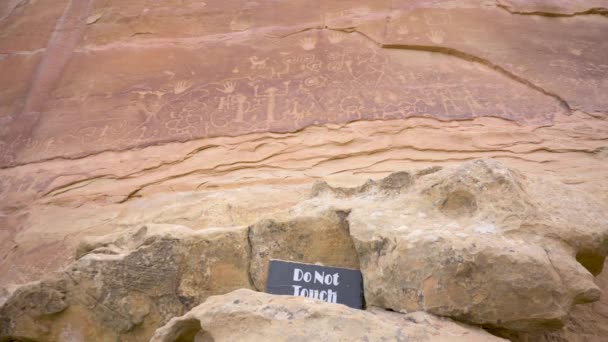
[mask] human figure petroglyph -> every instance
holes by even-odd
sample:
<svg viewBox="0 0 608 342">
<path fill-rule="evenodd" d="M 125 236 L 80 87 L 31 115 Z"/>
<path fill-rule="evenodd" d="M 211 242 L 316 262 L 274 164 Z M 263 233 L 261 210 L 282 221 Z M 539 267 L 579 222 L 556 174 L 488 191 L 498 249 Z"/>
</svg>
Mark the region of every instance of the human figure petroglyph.
<svg viewBox="0 0 608 342">
<path fill-rule="evenodd" d="M 289 88 L 291 81 L 284 81 L 282 90 L 272 85 L 267 87 L 261 93 L 259 90 L 259 85 L 254 85 L 254 96 L 257 98 L 266 99 L 266 118 L 268 126 L 272 124 L 276 121 L 275 113 L 277 102 L 277 97 L 286 97 L 289 93 Z"/>
<path fill-rule="evenodd" d="M 247 100 L 247 96 L 241 94 L 237 94 L 235 98 L 237 102 L 237 110 L 236 121 L 239 122 L 244 122 L 244 116 L 246 112 L 248 112 L 251 107 L 251 105 Z"/>
<path fill-rule="evenodd" d="M 239 93 L 225 97 L 221 97 L 218 108 L 218 113 L 228 117 L 232 112 L 236 113 L 235 120 L 237 122 L 245 122 L 244 118 L 246 113 L 248 113 L 252 106 L 248 99 L 246 95 Z"/>
<path fill-rule="evenodd" d="M 275 122 L 274 113 L 276 106 L 276 95 L 279 89 L 274 87 L 270 87 L 265 90 L 265 92 L 267 95 L 268 99 L 267 106 L 268 104 L 267 111 L 267 119 L 269 124 Z"/>
</svg>

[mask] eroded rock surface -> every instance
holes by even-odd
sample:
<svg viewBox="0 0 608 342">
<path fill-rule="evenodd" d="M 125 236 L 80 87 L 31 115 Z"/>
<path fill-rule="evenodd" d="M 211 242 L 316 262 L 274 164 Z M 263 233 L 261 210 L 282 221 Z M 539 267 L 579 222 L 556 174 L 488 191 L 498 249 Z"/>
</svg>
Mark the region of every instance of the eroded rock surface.
<svg viewBox="0 0 608 342">
<path fill-rule="evenodd" d="M 599 273 L 608 249 L 608 217 L 604 208 L 584 193 L 569 191 L 560 185 L 525 176 L 491 160 L 477 160 L 454 168 L 422 170 L 416 174 L 397 173 L 379 182 L 372 182 L 353 190 L 316 186 L 327 189 L 314 198 L 301 204 L 298 210 L 318 210 L 330 205 L 353 208 L 348 219 L 362 269 L 367 303 L 400 311 L 425 311 L 478 324 L 519 331 L 547 330 L 561 328 L 572 305 L 597 301 L 601 293 L 590 272 Z"/>
<path fill-rule="evenodd" d="M 512 339 L 529 337 L 568 336 L 562 326 L 589 311 L 588 307 L 569 318 L 574 305 L 600 301 L 601 292 L 593 277 L 601 272 L 608 249 L 608 215 L 593 197 L 560 184 L 521 174 L 494 160 L 482 159 L 447 168 L 436 167 L 395 173 L 378 181 L 371 180 L 356 188 L 336 187 L 320 181 L 311 188 L 309 197 L 282 214 L 283 220 L 262 220 L 250 226 L 195 231 L 179 225 L 151 225 L 119 233 L 85 239 L 76 250 L 77 261 L 55 277 L 11 290 L 0 308 L 3 319 L 2 334 L 38 340 L 61 340 L 67 331 L 85 337 L 148 339 L 155 327 L 201 303 L 211 295 L 222 294 L 240 288 L 264 289 L 269 259 L 280 259 L 359 268 L 363 272 L 365 304 L 406 313 L 421 311 L 484 327 Z M 219 339 L 236 338 L 242 332 L 221 320 Z M 171 323 L 169 330 L 195 327 L 188 315 Z M 277 331 L 260 331 L 251 338 L 272 338 Z M 74 314 L 86 317 L 79 326 L 73 323 Z M 304 324 L 312 324 L 307 317 Z"/>
<path fill-rule="evenodd" d="M 184 225 L 193 228 L 250 226 L 265 218 L 284 225 L 295 217 L 287 209 L 307 198 L 311 184 L 322 179 L 337 187 L 354 188 L 371 178 L 377 180 L 397 171 L 452 165 L 478 158 L 494 158 L 523 174 L 562 183 L 569 189 L 584 191 L 608 209 L 608 96 L 607 0 L 491 0 L 437 1 L 303 0 L 285 2 L 230 0 L 219 2 L 191 0 L 141 1 L 7 0 L 0 3 L 0 286 L 32 282 L 71 265 L 79 240 L 86 236 L 136 231 L 148 224 Z M 550 335 L 525 339 L 558 338 L 575 341 L 595 338 L 602 342 L 608 328 L 605 294 L 601 302 L 575 307 L 566 327 Z M 578 250 L 577 257 L 594 275 L 601 267 L 601 257 L 574 244 L 568 253 L 551 254 L 551 259 L 565 260 L 565 269 L 577 269 L 569 254 Z M 443 210 L 456 219 L 467 196 L 456 195 Z M 560 203 L 556 209 L 573 206 L 575 218 L 588 209 L 578 203 Z M 607 293 L 605 270 L 595 281 Z M 550 191 L 545 202 L 554 201 L 558 195 Z M 547 244 L 562 240 L 559 231 Z M 122 247 L 118 246 L 106 245 L 106 253 Z M 334 196 L 353 196 L 347 191 Z"/>
<path fill-rule="evenodd" d="M 542 1 L 529 4 L 519 1 L 320 1 L 301 0 L 284 3 L 231 0 L 219 3 L 196 1 L 168 1 L 160 3 L 109 1 L 101 3 L 88 0 L 60 3 L 13 1 L 3 11 L 0 41 L 0 69 L 5 76 L 1 104 L 4 128 L 0 133 L 0 165 L 9 166 L 61 157 L 73 157 L 198 138 L 259 132 L 293 132 L 312 124 L 341 123 L 362 119 L 379 120 L 425 116 L 445 120 L 462 120 L 480 117 L 497 117 L 529 125 L 551 125 L 557 115 L 579 110 L 605 118 L 606 108 L 607 44 L 603 38 L 607 29 L 605 1 L 582 2 Z M 24 37 L 33 28 L 41 28 L 41 34 Z M 542 13 L 556 13 L 570 18 L 553 18 Z"/>
<path fill-rule="evenodd" d="M 269 259 L 291 260 L 306 263 L 318 263 L 330 266 L 353 268 L 359 268 L 359 262 L 356 250 L 349 233 L 349 227 L 346 221 L 347 212 L 328 210 L 329 211 L 310 217 L 300 217 L 284 222 L 278 222 L 271 220 L 264 220 L 252 226 L 249 232 L 249 240 L 251 244 L 251 275 L 256 288 L 265 292 Z"/>
<path fill-rule="evenodd" d="M 251 287 L 248 271 L 249 259 L 249 248 L 247 242 L 247 229 L 210 229 L 198 233 L 187 228 L 174 225 L 153 225 L 123 234 L 116 234 L 83 242 L 77 252 L 79 259 L 63 272 L 41 281 L 19 287 L 4 296 L 5 300 L 0 310 L 1 322 L 0 337 L 39 341 L 95 341 L 116 340 L 147 341 L 158 325 L 184 313 L 211 295 L 226 293 L 236 289 Z"/>
<path fill-rule="evenodd" d="M 505 341 L 482 330 L 419 312 L 403 315 L 382 310 L 362 311 L 349 308 L 345 306 L 297 297 L 277 296 L 246 290 L 239 290 L 225 295 L 210 297 L 207 301 L 181 317 L 172 319 L 167 325 L 157 330 L 151 341 L 156 342 L 191 341 L 405 341 L 413 342 L 432 341 L 492 342 Z"/>
</svg>

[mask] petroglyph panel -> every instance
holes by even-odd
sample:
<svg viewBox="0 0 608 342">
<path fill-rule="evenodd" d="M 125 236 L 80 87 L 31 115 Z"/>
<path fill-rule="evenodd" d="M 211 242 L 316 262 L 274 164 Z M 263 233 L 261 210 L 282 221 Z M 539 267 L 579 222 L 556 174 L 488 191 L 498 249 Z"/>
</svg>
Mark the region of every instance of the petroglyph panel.
<svg viewBox="0 0 608 342">
<path fill-rule="evenodd" d="M 57 38 L 47 41 L 54 49 L 29 52 L 32 58 L 40 54 L 43 61 L 31 63 L 47 71 L 16 72 L 14 78 L 21 78 L 31 89 L 16 89 L 6 73 L 2 82 L 10 85 L 0 96 L 2 128 L 0 132 L 0 165 L 12 165 L 57 157 L 74 157 L 106 150 L 117 150 L 206 137 L 267 131 L 280 132 L 294 131 L 312 124 L 428 116 L 443 120 L 465 120 L 486 115 L 532 125 L 550 125 L 555 114 L 579 109 L 601 117 L 608 107 L 608 45 L 608 41 L 596 38 L 608 29 L 608 21 L 598 14 L 557 19 L 535 15 L 517 15 L 500 6 L 480 6 L 478 2 L 374 2 L 354 0 L 313 2 L 304 0 L 287 3 L 229 1 L 222 3 L 191 1 L 138 1 L 126 3 L 109 0 L 92 2 L 91 6 L 65 7 L 62 13 L 70 18 L 65 27 L 58 21 Z M 36 12 L 34 4 L 19 6 L 0 24 L 9 27 L 24 25 L 12 20 L 29 10 L 39 20 L 52 13 Z M 62 38 L 79 39 L 73 51 L 60 48 Z M 0 63 L 15 57 L 12 50 Z M 179 10 L 168 17 L 167 12 L 178 6 Z M 507 34 L 521 31 L 523 26 L 528 34 Z"/>
<path fill-rule="evenodd" d="M 605 113 L 608 106 L 608 85 L 608 40 L 595 38 L 601 32 L 608 33 L 608 21 L 603 15 L 586 15 L 557 18 L 553 16 L 585 12 L 599 6 L 600 1 L 583 2 L 579 1 L 562 2 L 558 5 L 552 2 L 540 1 L 499 1 L 515 13 L 523 12 L 530 15 L 513 14 L 501 7 L 491 7 L 479 8 L 466 2 L 444 8 L 420 4 L 396 4 L 390 20 L 386 26 L 386 34 L 382 40 L 383 44 L 434 48 L 453 49 L 463 57 L 472 56 L 498 67 L 537 86 L 545 91 L 563 99 L 574 110 Z"/>
<path fill-rule="evenodd" d="M 124 66 L 122 57 L 101 51 L 91 54 L 77 54 L 72 61 L 33 137 L 23 140 L 22 161 L 40 159 L 62 155 L 75 155 L 110 149 L 115 150 L 158 143 L 224 135 L 237 135 L 261 131 L 284 132 L 294 131 L 310 125 L 364 120 L 393 119 L 430 116 L 443 120 L 465 120 L 483 116 L 497 117 L 533 125 L 551 124 L 553 116 L 564 111 L 555 99 L 530 89 L 485 66 L 438 53 L 380 48 L 361 35 L 329 30 L 312 30 L 280 39 L 264 38 L 259 45 L 274 46 L 270 51 L 243 47 L 238 54 L 228 53 L 223 45 L 208 45 L 201 49 L 180 51 L 161 49 L 152 49 L 136 52 L 146 64 Z"/>
</svg>

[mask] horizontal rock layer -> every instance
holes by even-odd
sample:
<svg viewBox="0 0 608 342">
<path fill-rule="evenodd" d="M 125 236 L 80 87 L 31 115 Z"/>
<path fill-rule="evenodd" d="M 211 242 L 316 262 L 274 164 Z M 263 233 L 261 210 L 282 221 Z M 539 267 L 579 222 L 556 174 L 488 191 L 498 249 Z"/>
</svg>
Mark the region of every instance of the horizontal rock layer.
<svg viewBox="0 0 608 342">
<path fill-rule="evenodd" d="M 607 0 L 385 1 L 350 0 L 273 2 L 269 1 L 142 1 L 8 0 L 0 5 L 0 258 L 0 285 L 30 282 L 69 265 L 81 237 L 135 231 L 148 224 L 176 224 L 196 228 L 250 226 L 265 218 L 281 232 L 291 206 L 307 199 L 312 182 L 323 179 L 335 186 L 356 186 L 396 171 L 454 164 L 477 158 L 493 157 L 527 175 L 541 177 L 593 195 L 603 208 L 608 208 L 607 135 L 608 46 L 605 36 L 608 29 Z M 517 338 L 602 341 L 608 330 L 605 294 L 599 303 L 575 306 L 568 325 L 558 333 Z M 606 290 L 606 271 L 595 282 Z M 351 250 L 345 239 L 338 239 L 341 250 Z M 352 264 L 353 257 L 329 262 Z M 262 286 L 263 272 L 251 281 Z M 337 226 L 335 236 L 346 236 Z"/>
<path fill-rule="evenodd" d="M 269 259 L 277 259 L 358 268 L 363 272 L 365 304 L 402 312 L 423 311 L 491 329 L 496 334 L 514 337 L 555 331 L 563 327 L 574 305 L 600 301 L 601 292 L 592 277 L 600 272 L 608 251 L 608 215 L 592 196 L 557 183 L 522 174 L 492 160 L 482 159 L 447 168 L 433 167 L 414 172 L 403 171 L 354 188 L 334 187 L 322 182 L 315 184 L 308 198 L 273 216 L 281 219 L 264 219 L 248 227 L 193 229 L 173 224 L 149 224 L 140 228 L 82 240 L 76 251 L 76 261 L 63 271 L 40 281 L 13 288 L 5 294 L 0 310 L 2 324 L 0 336 L 38 340 L 62 340 L 68 333 L 82 340 L 127 338 L 142 341 L 150 337 L 154 329 L 214 295 L 240 288 L 264 289 Z M 73 321 L 76 314 L 85 318 L 77 324 Z"/>
</svg>

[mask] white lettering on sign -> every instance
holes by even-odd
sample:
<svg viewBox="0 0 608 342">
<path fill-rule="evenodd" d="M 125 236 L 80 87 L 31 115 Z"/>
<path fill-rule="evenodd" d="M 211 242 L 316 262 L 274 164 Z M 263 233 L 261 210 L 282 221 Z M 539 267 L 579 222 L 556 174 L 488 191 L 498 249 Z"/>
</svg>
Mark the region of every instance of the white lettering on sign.
<svg viewBox="0 0 608 342">
<path fill-rule="evenodd" d="M 320 272 L 318 271 L 314 271 L 314 275 L 310 272 L 306 272 L 296 267 L 293 274 L 293 282 L 299 282 L 310 283 L 311 281 L 315 284 L 338 286 L 339 284 L 339 275 L 337 272 L 333 274 L 326 274 L 325 271 Z M 294 291 L 293 295 L 323 300 L 332 303 L 337 303 L 337 292 L 330 289 L 326 290 L 307 289 L 300 285 L 292 285 Z"/>
<path fill-rule="evenodd" d="M 314 279 L 314 283 L 316 284 L 318 283 L 324 285 L 330 285 L 339 286 L 339 273 L 334 273 L 333 275 L 329 274 L 325 274 L 325 271 L 321 272 L 315 270 Z M 295 268 L 294 271 L 293 280 L 297 282 L 303 281 L 309 284 L 313 279 L 311 272 L 305 272 L 298 268 Z"/>
<path fill-rule="evenodd" d="M 318 299 L 328 302 L 333 303 L 337 303 L 337 291 L 330 290 L 322 290 L 322 291 L 314 289 L 303 289 L 302 286 L 292 285 L 294 289 L 294 296 L 298 296 L 311 298 Z"/>
</svg>

